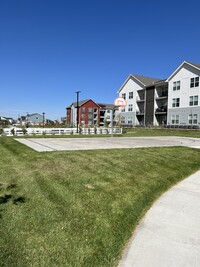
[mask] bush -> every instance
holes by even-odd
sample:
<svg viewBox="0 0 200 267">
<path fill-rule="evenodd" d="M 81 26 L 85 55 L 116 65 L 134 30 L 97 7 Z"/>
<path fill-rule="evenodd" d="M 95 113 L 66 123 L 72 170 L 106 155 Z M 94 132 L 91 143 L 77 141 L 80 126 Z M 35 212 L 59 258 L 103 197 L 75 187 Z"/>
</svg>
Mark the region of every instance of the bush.
<svg viewBox="0 0 200 267">
<path fill-rule="evenodd" d="M 24 126 L 22 129 L 23 135 L 26 135 L 27 134 L 27 130 Z"/>
</svg>

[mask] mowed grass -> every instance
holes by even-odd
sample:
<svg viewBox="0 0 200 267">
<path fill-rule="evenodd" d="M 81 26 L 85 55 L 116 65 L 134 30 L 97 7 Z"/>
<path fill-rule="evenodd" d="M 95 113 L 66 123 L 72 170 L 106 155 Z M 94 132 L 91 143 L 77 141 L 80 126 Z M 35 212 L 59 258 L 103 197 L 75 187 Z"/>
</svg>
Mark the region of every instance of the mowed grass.
<svg viewBox="0 0 200 267">
<path fill-rule="evenodd" d="M 117 266 L 123 249 L 133 232 L 142 217 L 152 204 L 161 194 L 179 181 L 198 170 L 200 166 L 200 150 L 181 147 L 159 148 L 103 150 L 38 153 L 17 142 L 13 138 L 1 137 L 0 142 L 0 249 L 0 266 L 9 267 L 40 266 L 48 267 L 73 266 L 98 267 Z"/>
<path fill-rule="evenodd" d="M 127 128 L 122 131 L 124 132 L 122 136 L 140 137 L 151 136 L 176 136 L 189 137 L 200 138 L 200 130 L 196 130 L 178 129 L 157 128 L 148 128 L 137 127 L 133 128 Z"/>
</svg>

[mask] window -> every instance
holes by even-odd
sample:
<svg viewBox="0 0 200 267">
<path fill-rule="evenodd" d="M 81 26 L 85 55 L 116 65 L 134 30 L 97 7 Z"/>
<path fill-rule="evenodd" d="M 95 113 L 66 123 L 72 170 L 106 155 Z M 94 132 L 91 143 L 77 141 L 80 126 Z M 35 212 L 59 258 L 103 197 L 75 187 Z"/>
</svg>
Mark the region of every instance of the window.
<svg viewBox="0 0 200 267">
<path fill-rule="evenodd" d="M 133 110 L 133 106 L 134 105 L 130 104 L 128 106 L 128 111 L 132 111 Z"/>
<path fill-rule="evenodd" d="M 177 82 L 173 82 L 173 91 L 181 90 L 180 89 L 180 81 L 175 81 Z"/>
<path fill-rule="evenodd" d="M 128 124 L 132 124 L 132 117 L 128 117 L 128 122 L 127 120 Z"/>
<path fill-rule="evenodd" d="M 133 92 L 129 92 L 129 99 L 133 99 Z"/>
<path fill-rule="evenodd" d="M 94 110 L 92 108 L 88 108 L 88 112 L 92 112 Z"/>
<path fill-rule="evenodd" d="M 198 105 L 198 96 L 190 96 L 189 102 L 189 106 L 194 106 Z"/>
<path fill-rule="evenodd" d="M 126 99 L 126 93 L 123 93 L 122 96 L 122 98 Z"/>
<path fill-rule="evenodd" d="M 81 107 L 82 114 L 83 113 L 85 112 L 85 107 Z"/>
<path fill-rule="evenodd" d="M 81 118 L 85 118 L 85 114 L 81 114 Z"/>
<path fill-rule="evenodd" d="M 191 78 L 190 81 L 190 88 L 197 87 L 199 86 L 199 77 L 194 77 L 196 78 Z"/>
<path fill-rule="evenodd" d="M 171 123 L 174 124 L 179 124 L 179 115 L 172 115 L 171 118 Z"/>
<path fill-rule="evenodd" d="M 92 114 L 88 114 L 88 119 L 92 119 L 93 115 L 92 117 Z"/>
<path fill-rule="evenodd" d="M 121 107 L 121 112 L 125 112 L 125 107 L 123 107 L 122 109 Z"/>
<path fill-rule="evenodd" d="M 189 123 L 190 124 L 197 124 L 197 114 L 189 114 L 189 119 L 188 117 Z"/>
<path fill-rule="evenodd" d="M 107 110 L 107 113 L 110 113 L 110 110 Z"/>
<path fill-rule="evenodd" d="M 180 105 L 180 98 L 173 98 L 172 101 L 172 107 L 179 107 Z"/>
<path fill-rule="evenodd" d="M 125 124 L 125 117 L 121 117 L 121 123 L 124 124 Z"/>
</svg>

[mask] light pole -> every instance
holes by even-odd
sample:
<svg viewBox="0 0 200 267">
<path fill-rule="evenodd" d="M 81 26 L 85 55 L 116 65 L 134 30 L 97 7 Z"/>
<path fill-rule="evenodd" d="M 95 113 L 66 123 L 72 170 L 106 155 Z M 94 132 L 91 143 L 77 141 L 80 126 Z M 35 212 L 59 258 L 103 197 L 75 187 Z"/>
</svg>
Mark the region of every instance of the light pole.
<svg viewBox="0 0 200 267">
<path fill-rule="evenodd" d="M 78 91 L 74 93 L 78 94 L 77 95 L 77 106 L 76 104 L 77 108 L 77 134 L 79 131 L 78 127 L 79 125 L 79 93 L 81 93 L 81 91 Z"/>
<path fill-rule="evenodd" d="M 41 113 L 43 114 L 43 129 L 44 127 L 44 118 L 45 112 Z"/>
</svg>

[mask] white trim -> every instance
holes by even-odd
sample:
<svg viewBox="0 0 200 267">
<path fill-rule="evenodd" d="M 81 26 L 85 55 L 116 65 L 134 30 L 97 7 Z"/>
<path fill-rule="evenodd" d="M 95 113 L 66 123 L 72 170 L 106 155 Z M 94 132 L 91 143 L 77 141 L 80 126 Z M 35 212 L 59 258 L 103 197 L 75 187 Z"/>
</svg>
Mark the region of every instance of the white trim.
<svg viewBox="0 0 200 267">
<path fill-rule="evenodd" d="M 133 78 L 137 83 L 138 84 L 139 82 L 139 85 L 143 85 L 143 87 L 147 86 L 143 83 L 133 75 L 131 73 L 126 80 L 117 92 L 117 93 L 121 93 L 120 92 L 128 81 L 131 79 L 129 78 Z"/>
<path fill-rule="evenodd" d="M 170 75 L 166 80 L 168 83 L 176 73 L 181 69 L 184 64 L 186 64 L 193 67 L 194 68 L 198 69 L 199 71 L 200 69 L 200 68 L 199 68 L 191 63 L 190 63 L 186 61 L 185 61 Z"/>
</svg>

